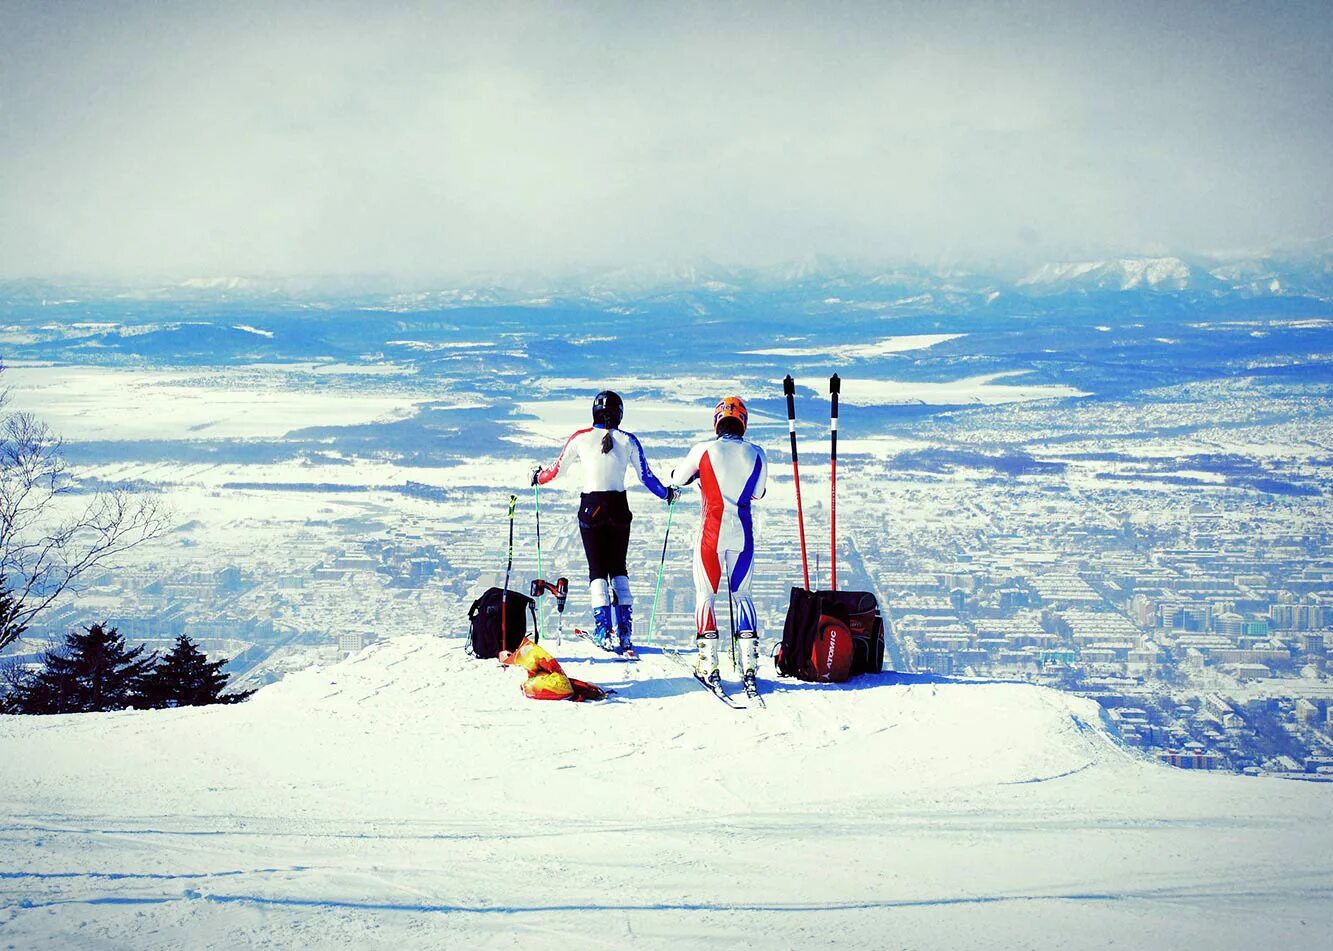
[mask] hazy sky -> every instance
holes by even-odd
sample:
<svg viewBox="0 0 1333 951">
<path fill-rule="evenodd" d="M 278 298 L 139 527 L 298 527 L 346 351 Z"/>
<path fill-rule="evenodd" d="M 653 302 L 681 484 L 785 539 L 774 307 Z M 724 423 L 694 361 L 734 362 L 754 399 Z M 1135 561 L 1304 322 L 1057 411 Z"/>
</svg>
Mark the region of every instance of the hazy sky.
<svg viewBox="0 0 1333 951">
<path fill-rule="evenodd" d="M 479 269 L 540 272 L 703 259 L 755 265 L 826 254 L 871 261 L 964 262 L 1074 258 L 1107 253 L 1252 249 L 1333 232 L 1333 14 L 1328 3 L 642 3 L 161 3 L 0 0 L 0 276 L 363 272 L 432 277 Z"/>
</svg>

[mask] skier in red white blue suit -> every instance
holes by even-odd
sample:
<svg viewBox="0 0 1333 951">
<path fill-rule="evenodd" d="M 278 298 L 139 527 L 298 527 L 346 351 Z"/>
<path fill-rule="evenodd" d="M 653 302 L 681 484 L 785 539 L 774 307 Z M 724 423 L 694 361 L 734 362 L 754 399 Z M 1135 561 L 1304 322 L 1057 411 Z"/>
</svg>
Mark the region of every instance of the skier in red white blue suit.
<svg viewBox="0 0 1333 951">
<path fill-rule="evenodd" d="M 675 499 L 675 491 L 663 485 L 650 469 L 636 435 L 619 429 L 624 410 L 622 398 L 610 390 L 596 395 L 592 408 L 593 426 L 572 433 L 553 466 L 533 470 L 532 484 L 546 485 L 568 469 L 578 468 L 582 477 L 582 494 L 578 520 L 588 565 L 596 638 L 605 649 L 633 657 L 632 630 L 632 597 L 627 575 L 626 558 L 632 517 L 625 491 L 625 471 L 632 468 L 643 485 L 657 497 L 669 502 Z"/>
<path fill-rule="evenodd" d="M 765 495 L 768 464 L 763 449 L 744 439 L 749 414 L 741 398 L 729 395 L 717 404 L 714 414 L 715 438 L 695 445 L 684 462 L 672 471 L 671 483 L 682 486 L 699 481 L 702 513 L 694 560 L 694 576 L 696 595 L 697 672 L 711 684 L 720 682 L 715 602 L 723 570 L 727 571 L 729 592 L 735 603 L 735 635 L 741 648 L 742 676 L 748 688 L 754 685 L 758 660 L 758 620 L 750 591 L 753 568 L 754 538 L 751 502 Z"/>
</svg>

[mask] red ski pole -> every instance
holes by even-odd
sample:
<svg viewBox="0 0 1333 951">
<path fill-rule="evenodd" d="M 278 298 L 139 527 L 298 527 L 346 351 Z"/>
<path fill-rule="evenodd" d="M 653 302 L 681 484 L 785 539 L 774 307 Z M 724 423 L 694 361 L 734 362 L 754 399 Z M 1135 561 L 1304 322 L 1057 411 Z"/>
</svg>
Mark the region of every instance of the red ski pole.
<svg viewBox="0 0 1333 951">
<path fill-rule="evenodd" d="M 810 582 L 799 474 L 795 419 L 794 392 L 794 379 L 788 374 L 784 379 L 783 386 L 787 404 L 793 470 L 798 518 L 798 526 L 801 550 L 804 585 L 806 590 L 810 590 Z"/>
<path fill-rule="evenodd" d="M 830 378 L 829 382 L 831 397 L 831 467 L 830 478 L 831 516 L 830 520 L 831 540 L 831 590 L 837 591 L 836 566 L 837 562 L 836 519 L 836 471 L 838 416 L 838 406 L 840 387 L 840 377 L 835 373 Z"/>
</svg>

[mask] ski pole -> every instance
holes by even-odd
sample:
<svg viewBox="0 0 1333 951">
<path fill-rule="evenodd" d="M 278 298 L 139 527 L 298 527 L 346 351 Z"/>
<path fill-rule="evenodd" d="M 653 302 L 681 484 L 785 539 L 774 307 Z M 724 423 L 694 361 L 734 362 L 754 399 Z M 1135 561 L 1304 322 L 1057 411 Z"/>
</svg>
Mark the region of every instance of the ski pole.
<svg viewBox="0 0 1333 951">
<path fill-rule="evenodd" d="M 534 506 L 536 530 L 536 544 L 537 578 L 544 579 L 542 567 L 540 521 L 540 510 L 539 487 L 534 481 L 533 487 L 534 495 Z M 540 643 L 541 635 L 541 616 L 540 605 L 534 615 L 536 620 L 536 642 Z"/>
<path fill-rule="evenodd" d="M 738 663 L 737 650 L 738 640 L 735 622 L 731 572 L 729 567 L 727 580 L 728 592 L 729 620 L 731 632 L 731 658 L 734 672 L 740 672 L 740 667 Z"/>
<path fill-rule="evenodd" d="M 508 559 L 502 592 L 502 638 L 501 651 L 507 650 L 507 597 L 512 566 L 513 551 L 514 518 L 518 496 L 511 494 L 509 500 L 507 516 L 509 524 Z"/>
<path fill-rule="evenodd" d="M 672 516 L 676 499 L 672 499 L 668 504 L 668 515 L 661 557 L 656 582 L 656 587 L 650 616 L 647 643 L 654 644 L 653 635 L 655 627 L 655 620 L 661 588 L 665 560 L 669 538 Z"/>
<path fill-rule="evenodd" d="M 837 591 L 837 584 L 836 566 L 837 560 L 836 521 L 836 472 L 838 417 L 838 406 L 841 380 L 835 372 L 829 380 L 831 399 L 831 445 L 830 496 L 831 501 L 830 522 L 831 546 L 831 591 Z"/>
<path fill-rule="evenodd" d="M 806 590 L 810 590 L 810 581 L 799 476 L 794 400 L 795 388 L 793 379 L 789 373 L 784 379 L 783 384 L 787 404 L 793 473 L 798 514 L 798 527 L 801 550 L 804 585 Z"/>
</svg>

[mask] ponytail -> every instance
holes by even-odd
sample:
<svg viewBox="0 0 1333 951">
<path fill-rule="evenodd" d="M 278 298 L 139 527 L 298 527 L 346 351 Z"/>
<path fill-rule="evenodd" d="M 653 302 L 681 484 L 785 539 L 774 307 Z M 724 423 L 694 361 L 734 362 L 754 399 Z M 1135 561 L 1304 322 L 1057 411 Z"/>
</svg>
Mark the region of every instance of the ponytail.
<svg viewBox="0 0 1333 951">
<path fill-rule="evenodd" d="M 603 454 L 609 454 L 613 446 L 612 433 L 612 429 L 608 428 L 603 437 L 601 444 L 601 450 Z"/>
</svg>

